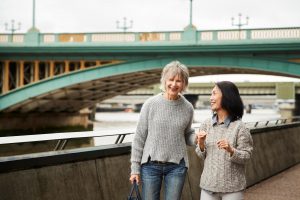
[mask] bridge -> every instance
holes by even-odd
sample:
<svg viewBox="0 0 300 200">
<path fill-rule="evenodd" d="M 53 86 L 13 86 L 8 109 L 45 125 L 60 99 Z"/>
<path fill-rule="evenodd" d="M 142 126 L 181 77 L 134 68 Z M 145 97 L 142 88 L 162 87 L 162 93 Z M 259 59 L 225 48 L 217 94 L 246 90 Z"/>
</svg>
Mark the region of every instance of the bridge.
<svg viewBox="0 0 300 200">
<path fill-rule="evenodd" d="M 90 112 L 98 102 L 159 82 L 161 70 L 165 64 L 176 59 L 186 64 L 189 68 L 191 76 L 198 76 L 214 74 L 255 74 L 278 75 L 290 77 L 300 77 L 300 27 L 285 28 L 228 30 L 197 30 L 193 27 L 188 27 L 182 31 L 135 33 L 131 32 L 121 33 L 41 33 L 36 29 L 30 29 L 26 34 L 0 34 L 0 69 L 1 81 L 0 112 L 1 130 L 8 130 L 17 125 L 22 129 L 33 127 L 37 129 L 47 126 L 81 126 L 87 129 Z M 294 100 L 299 97 L 290 97 Z"/>
<path fill-rule="evenodd" d="M 31 134 L 40 133 L 42 129 L 58 128 L 61 133 L 64 127 L 77 127 L 87 130 L 89 121 L 96 103 L 127 93 L 132 94 L 139 89 L 148 87 L 159 82 L 162 67 L 172 60 L 177 59 L 186 64 L 192 76 L 198 76 L 214 74 L 240 74 L 244 73 L 278 75 L 300 78 L 300 28 L 247 29 L 235 30 L 196 30 L 193 26 L 182 31 L 141 33 L 41 33 L 35 28 L 24 34 L 0 34 L 0 91 L 0 131 L 2 135 L 12 131 L 13 136 L 19 128 L 21 134 L 25 134 L 28 128 Z M 0 157 L 0 189 L 3 199 L 9 199 L 119 199 L 129 190 L 128 177 L 130 149 L 130 143 L 108 145 L 21 155 Z M 299 163 L 299 122 L 280 124 L 276 124 L 269 127 L 255 127 L 250 129 L 255 143 L 254 155 L 247 169 L 247 179 L 249 187 L 282 171 Z M 299 96 L 298 85 L 294 83 L 262 85 L 250 86 L 256 89 L 256 94 L 260 91 L 264 91 L 263 95 L 270 94 L 288 102 L 292 99 L 297 108 Z M 189 149 L 189 156 L 192 162 L 190 171 L 186 181 L 183 195 L 183 199 L 198 199 L 200 191 L 198 185 L 203 164 L 195 156 L 193 149 Z M 59 139 L 56 133 L 50 141 L 36 141 L 36 137 L 28 142 L 30 147 L 37 146 L 36 142 L 42 143 L 43 148 L 52 146 L 53 141 L 71 138 L 75 139 L 83 138 L 90 142 L 92 136 L 86 133 L 75 138 L 74 132 Z M 26 141 L 11 143 L 18 136 L 3 138 L 0 142 L 2 150 L 25 148 Z M 191 85 L 191 95 L 208 95 L 212 85 L 208 85 L 197 91 L 197 86 Z M 251 94 L 250 90 L 240 85 L 242 94 Z M 62 150 L 66 143 L 60 141 L 55 148 Z M 116 178 L 116 171 L 120 172 Z M 6 144 L 6 138 L 10 143 Z M 119 188 L 117 193 L 115 187 Z"/>
</svg>

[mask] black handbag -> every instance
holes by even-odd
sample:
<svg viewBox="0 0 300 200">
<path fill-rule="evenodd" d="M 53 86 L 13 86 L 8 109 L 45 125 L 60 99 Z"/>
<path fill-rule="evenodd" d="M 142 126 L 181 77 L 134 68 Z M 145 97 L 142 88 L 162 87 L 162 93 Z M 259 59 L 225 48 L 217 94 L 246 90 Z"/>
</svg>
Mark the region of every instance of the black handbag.
<svg viewBox="0 0 300 200">
<path fill-rule="evenodd" d="M 138 187 L 137 183 L 136 182 L 135 180 L 134 183 L 132 185 L 131 189 L 130 194 L 127 199 L 128 200 L 142 200 Z M 136 196 L 133 195 L 134 193 L 135 190 Z"/>
</svg>

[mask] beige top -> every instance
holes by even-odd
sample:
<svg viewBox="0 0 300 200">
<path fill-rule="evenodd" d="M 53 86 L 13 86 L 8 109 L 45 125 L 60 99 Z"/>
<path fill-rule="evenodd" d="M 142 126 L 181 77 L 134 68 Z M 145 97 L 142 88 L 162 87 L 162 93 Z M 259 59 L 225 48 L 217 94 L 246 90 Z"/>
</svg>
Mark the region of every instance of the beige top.
<svg viewBox="0 0 300 200">
<path fill-rule="evenodd" d="M 200 129 L 208 133 L 205 142 L 205 148 L 203 153 L 197 145 L 196 151 L 197 155 L 204 160 L 204 168 L 201 176 L 200 185 L 201 188 L 212 192 L 233 192 L 240 191 L 246 188 L 245 163 L 250 159 L 253 148 L 253 141 L 249 130 L 241 120 L 237 120 L 228 124 L 214 124 L 212 119 L 208 119 L 201 125 Z M 234 152 L 232 156 L 226 151 L 217 147 L 217 141 L 225 138 L 229 140 L 230 146 L 234 148 Z"/>
</svg>

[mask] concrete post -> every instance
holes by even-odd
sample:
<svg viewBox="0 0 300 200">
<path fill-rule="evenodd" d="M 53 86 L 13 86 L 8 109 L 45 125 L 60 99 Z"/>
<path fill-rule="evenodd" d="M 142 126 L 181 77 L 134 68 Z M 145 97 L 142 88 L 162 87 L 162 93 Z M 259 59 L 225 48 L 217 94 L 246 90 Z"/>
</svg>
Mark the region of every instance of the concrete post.
<svg viewBox="0 0 300 200">
<path fill-rule="evenodd" d="M 190 25 L 188 26 L 184 29 L 183 36 L 183 40 L 184 42 L 188 42 L 194 44 L 197 42 L 197 31 L 196 27 L 192 26 L 194 25 Z"/>
<path fill-rule="evenodd" d="M 40 42 L 40 34 L 39 30 L 34 27 L 32 28 L 26 33 L 25 38 L 25 42 L 27 46 L 38 46 Z"/>
<path fill-rule="evenodd" d="M 282 118 L 289 118 L 293 117 L 295 108 L 295 84 L 292 82 L 286 82 L 284 83 L 276 83 L 276 88 L 277 104 L 279 109 L 279 113 L 280 113 Z"/>
</svg>

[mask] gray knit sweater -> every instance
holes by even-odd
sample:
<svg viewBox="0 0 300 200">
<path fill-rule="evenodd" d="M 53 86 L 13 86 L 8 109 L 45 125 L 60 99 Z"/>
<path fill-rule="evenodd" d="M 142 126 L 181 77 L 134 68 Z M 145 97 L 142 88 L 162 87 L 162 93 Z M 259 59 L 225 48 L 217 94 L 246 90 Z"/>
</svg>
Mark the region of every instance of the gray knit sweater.
<svg viewBox="0 0 300 200">
<path fill-rule="evenodd" d="M 144 103 L 140 113 L 140 116 L 132 145 L 131 160 L 131 174 L 140 174 L 140 170 L 141 164 L 146 163 L 150 156 L 152 161 L 161 161 L 177 163 L 179 164 L 181 159 L 184 158 L 187 168 L 189 165 L 186 144 L 195 145 L 195 136 L 194 131 L 191 127 L 193 119 L 193 106 L 182 96 L 176 100 L 168 100 L 164 98 L 162 93 L 150 98 Z"/>
<path fill-rule="evenodd" d="M 197 145 L 196 152 L 198 156 L 204 159 L 204 168 L 201 176 L 200 187 L 203 189 L 213 192 L 234 192 L 243 190 L 246 186 L 245 167 L 246 161 L 250 159 L 253 148 L 253 141 L 249 129 L 239 120 L 230 123 L 228 127 L 224 124 L 220 124 L 212 125 L 212 119 L 208 119 L 201 125 L 200 130 L 206 131 L 208 133 L 205 141 L 205 148 L 203 153 Z M 230 144 L 234 148 L 234 152 L 232 156 L 223 149 L 218 149 L 217 145 L 217 141 L 224 138 L 228 139 Z"/>
</svg>

